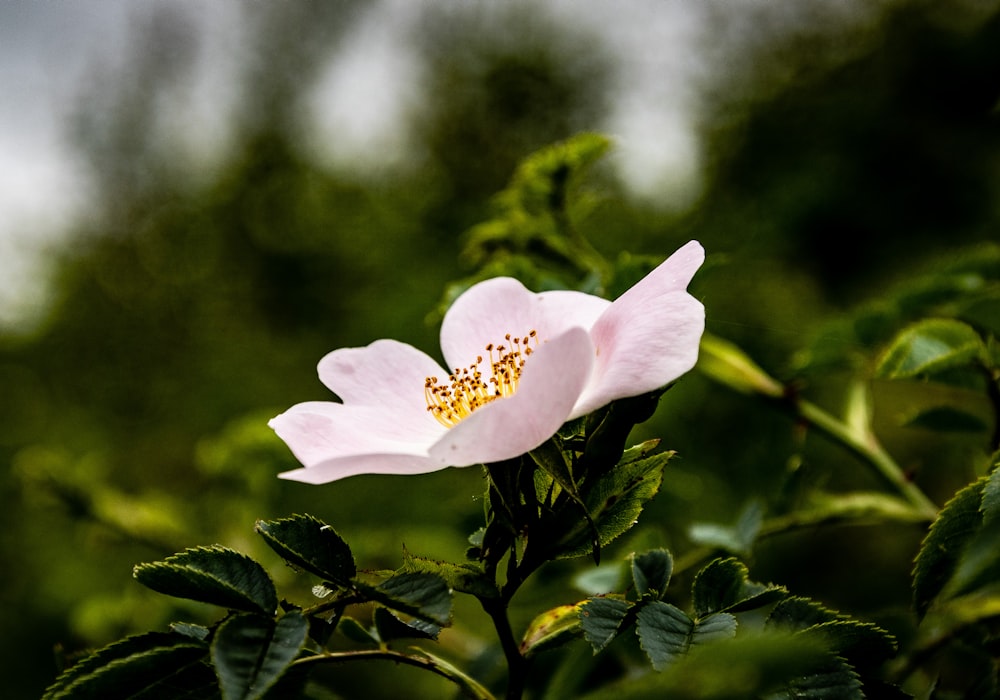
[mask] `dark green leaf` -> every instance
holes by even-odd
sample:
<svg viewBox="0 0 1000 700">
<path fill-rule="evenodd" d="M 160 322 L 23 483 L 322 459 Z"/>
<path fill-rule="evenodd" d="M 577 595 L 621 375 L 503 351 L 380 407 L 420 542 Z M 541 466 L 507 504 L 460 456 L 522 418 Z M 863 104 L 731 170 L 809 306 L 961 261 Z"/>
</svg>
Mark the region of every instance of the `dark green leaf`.
<svg viewBox="0 0 1000 700">
<path fill-rule="evenodd" d="M 960 432 L 973 433 L 986 431 L 988 427 L 982 418 L 972 413 L 948 406 L 943 406 L 922 411 L 911 417 L 903 424 L 909 427 L 922 428 L 942 432 Z"/>
<path fill-rule="evenodd" d="M 114 700 L 132 698 L 157 698 L 182 697 L 182 693 L 200 692 L 199 697 L 210 697 L 216 685 L 208 666 L 203 663 L 208 654 L 208 646 L 184 635 L 172 633 L 151 632 L 127 638 L 96 651 L 62 673 L 43 695 L 43 700 Z"/>
<path fill-rule="evenodd" d="M 629 605 L 625 601 L 609 597 L 596 597 L 588 600 L 580 606 L 579 617 L 585 637 L 592 647 L 595 654 L 605 648 L 617 635 L 621 624 L 629 610 Z"/>
<path fill-rule="evenodd" d="M 633 447 L 626 451 L 618 465 L 601 476 L 587 491 L 585 498 L 587 509 L 596 528 L 600 545 L 604 546 L 631 528 L 636 522 L 644 506 L 658 492 L 664 468 L 675 453 L 670 452 L 646 454 L 656 443 L 652 442 Z M 577 528 L 567 536 L 559 550 L 558 556 L 562 558 L 591 554 L 593 550 L 593 533 L 588 523 L 580 519 Z"/>
<path fill-rule="evenodd" d="M 441 630 L 439 626 L 416 619 L 409 621 L 404 621 L 388 609 L 379 607 L 375 609 L 373 616 L 374 625 L 380 640 L 385 643 L 400 639 L 437 639 Z"/>
<path fill-rule="evenodd" d="M 753 582 L 748 579 L 748 570 L 744 564 L 735 558 L 713 560 L 696 575 L 692 590 L 694 609 L 699 616 L 715 612 L 739 612 L 752 609 L 773 603 L 787 596 L 787 591 L 784 587 Z"/>
<path fill-rule="evenodd" d="M 874 666 L 896 655 L 896 641 L 892 635 L 872 623 L 862 622 L 828 609 L 815 601 L 800 597 L 789 597 L 777 604 L 768 619 L 766 626 L 782 630 L 799 632 L 817 640 L 835 655 L 842 657 L 858 667 Z"/>
<path fill-rule="evenodd" d="M 984 482 L 980 504 L 981 524 L 967 544 L 949 582 L 942 594 L 953 597 L 969 593 L 1000 580 L 1000 513 L 998 507 L 1000 487 L 1000 469 L 996 469 Z"/>
<path fill-rule="evenodd" d="M 422 572 L 397 574 L 375 587 L 362 586 L 362 591 L 372 600 L 395 610 L 441 626 L 450 626 L 452 598 L 451 590 L 445 580 L 437 574 Z"/>
<path fill-rule="evenodd" d="M 335 584 L 346 586 L 356 574 L 356 566 L 350 547 L 330 526 L 309 515 L 296 515 L 289 518 L 271 521 L 258 521 L 255 528 L 271 548 L 289 563 Z"/>
<path fill-rule="evenodd" d="M 735 617 L 726 613 L 713 614 L 695 621 L 675 606 L 659 601 L 652 601 L 642 604 L 636 617 L 637 631 L 641 645 L 656 670 L 662 670 L 681 656 L 687 653 L 692 646 L 732 637 L 735 633 L 737 624 Z"/>
<path fill-rule="evenodd" d="M 985 348 L 982 338 L 972 327 L 965 323 L 951 319 L 929 319 L 915 322 L 897 335 L 883 355 L 876 369 L 876 376 L 887 378 L 908 378 L 966 366 L 979 357 Z"/>
<path fill-rule="evenodd" d="M 135 567 L 133 574 L 139 582 L 156 591 L 167 595 L 209 603 L 230 609 L 247 611 L 273 615 L 277 607 L 277 596 L 273 583 L 264 570 L 257 562 L 242 554 L 220 546 L 212 546 L 189 549 L 158 562 L 141 564 Z"/>
<path fill-rule="evenodd" d="M 665 593 L 673 571 L 673 559 L 669 551 L 665 549 L 656 549 L 639 554 L 630 556 L 632 577 L 637 596 L 641 598 L 651 596 L 657 599 L 661 599 Z"/>
<path fill-rule="evenodd" d="M 980 509 L 983 493 L 987 479 L 983 478 L 962 489 L 946 504 L 931 527 L 922 544 L 916 559 L 913 575 L 913 586 L 914 606 L 919 616 L 923 616 L 933 601 L 942 591 L 954 573 L 969 543 L 981 527 L 983 517 Z"/>
<path fill-rule="evenodd" d="M 806 698 L 820 700 L 862 700 L 866 698 L 860 678 L 850 665 L 838 658 L 830 657 L 826 661 L 802 676 L 791 679 L 783 690 L 765 696 L 765 700 L 800 700 Z"/>
<path fill-rule="evenodd" d="M 277 681 L 296 657 L 306 640 L 308 629 L 308 622 L 297 610 L 286 614 L 276 622 L 271 618 L 253 614 L 237 614 L 225 621 L 216 631 L 212 645 L 212 657 L 224 700 L 255 700 L 263 696 Z"/>
<path fill-rule="evenodd" d="M 712 644 L 693 648 L 686 654 L 679 657 L 663 671 L 625 680 L 584 696 L 580 700 L 713 700 L 742 700 L 761 697 L 781 690 L 790 682 L 822 667 L 829 659 L 828 654 L 815 643 L 790 635 L 769 633 L 721 640 Z"/>
<path fill-rule="evenodd" d="M 184 623 L 176 622 L 170 624 L 171 631 L 191 638 L 200 641 L 204 641 L 208 639 L 210 632 L 209 628 L 201 625 L 190 623 Z"/>
<path fill-rule="evenodd" d="M 366 645 L 377 645 L 380 641 L 376 635 L 357 620 L 351 617 L 345 616 L 341 619 L 338 629 L 346 638 L 356 643 Z"/>
</svg>

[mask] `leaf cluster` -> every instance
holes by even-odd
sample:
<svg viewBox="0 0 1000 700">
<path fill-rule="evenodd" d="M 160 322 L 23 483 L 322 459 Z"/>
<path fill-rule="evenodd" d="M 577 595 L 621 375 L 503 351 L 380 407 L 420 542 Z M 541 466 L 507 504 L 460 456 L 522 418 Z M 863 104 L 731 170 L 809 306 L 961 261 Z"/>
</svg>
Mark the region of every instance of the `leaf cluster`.
<svg viewBox="0 0 1000 700">
<path fill-rule="evenodd" d="M 321 580 L 312 591 L 321 601 L 307 608 L 279 599 L 271 578 L 258 562 L 234 550 L 219 545 L 191 548 L 160 561 L 135 566 L 135 579 L 158 593 L 226 608 L 227 614 L 211 627 L 175 622 L 170 632 L 153 632 L 130 637 L 97 651 L 66 670 L 46 692 L 44 699 L 189 697 L 251 700 L 267 697 L 296 697 L 304 689 L 311 660 L 327 658 L 324 648 L 338 629 L 348 638 L 391 657 L 390 641 L 435 638 L 442 627 L 451 624 L 452 588 L 439 573 L 423 570 L 364 576 L 358 572 L 350 547 L 330 526 L 307 514 L 257 523 L 256 529 L 268 545 L 289 565 Z M 414 660 L 440 674 L 466 684 L 464 676 L 422 651 Z M 345 609 L 365 603 L 375 607 L 370 628 L 345 615 Z"/>
</svg>

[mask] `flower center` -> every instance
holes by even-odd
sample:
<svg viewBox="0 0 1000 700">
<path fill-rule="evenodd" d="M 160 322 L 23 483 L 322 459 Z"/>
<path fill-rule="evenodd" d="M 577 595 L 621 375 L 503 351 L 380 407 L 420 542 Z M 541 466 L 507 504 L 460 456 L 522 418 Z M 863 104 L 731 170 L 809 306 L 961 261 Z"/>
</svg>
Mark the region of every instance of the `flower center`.
<svg viewBox="0 0 1000 700">
<path fill-rule="evenodd" d="M 515 394 L 525 360 L 533 351 L 529 344 L 533 341 L 537 345 L 536 330 L 531 330 L 525 337 L 505 336 L 506 344 L 484 346 L 489 360 L 488 378 L 479 368 L 485 359 L 479 355 L 474 363 L 465 368 L 457 368 L 449 375 L 447 383 L 439 383 L 438 377 L 428 377 L 425 382 L 425 396 L 428 411 L 444 426 L 451 427 L 467 417 L 478 408 L 499 398 L 504 398 Z"/>
</svg>

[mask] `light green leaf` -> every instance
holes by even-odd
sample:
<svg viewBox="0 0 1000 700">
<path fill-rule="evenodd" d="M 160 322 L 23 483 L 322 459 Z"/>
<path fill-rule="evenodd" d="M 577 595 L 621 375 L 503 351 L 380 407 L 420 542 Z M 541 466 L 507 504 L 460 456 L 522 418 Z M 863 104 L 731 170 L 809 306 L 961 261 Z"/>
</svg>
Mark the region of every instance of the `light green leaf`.
<svg viewBox="0 0 1000 700">
<path fill-rule="evenodd" d="M 629 604 L 621 599 L 609 597 L 592 598 L 580 605 L 579 617 L 585 637 L 592 647 L 595 654 L 605 648 L 618 635 L 621 624 L 629 610 Z"/>
<path fill-rule="evenodd" d="M 968 324 L 952 319 L 928 319 L 912 324 L 896 336 L 882 356 L 876 369 L 876 376 L 887 378 L 908 378 L 969 365 L 985 351 L 985 346 L 979 334 Z"/>
<path fill-rule="evenodd" d="M 158 562 L 140 564 L 134 568 L 133 575 L 142 584 L 158 592 L 175 597 L 190 599 L 232 609 L 273 615 L 277 607 L 277 595 L 272 581 L 260 565 L 248 557 L 233 550 L 216 545 L 189 549 Z"/>
<path fill-rule="evenodd" d="M 216 631 L 212 644 L 212 658 L 222 691 L 223 700 L 258 700 L 275 684 L 298 654 L 306 640 L 309 622 L 297 611 L 291 611 L 275 622 L 272 618 L 251 614 L 237 614 L 225 621 Z"/>
<path fill-rule="evenodd" d="M 539 614 L 530 624 L 523 637 L 520 647 L 521 653 L 526 656 L 530 656 L 542 651 L 554 648 L 578 637 L 581 633 L 581 604 L 559 606 Z"/>
<path fill-rule="evenodd" d="M 693 605 L 696 613 L 700 616 L 717 612 L 739 612 L 752 609 L 773 603 L 787 596 L 788 592 L 784 587 L 771 584 L 762 584 L 748 580 L 748 568 L 735 558 L 713 560 L 696 575 L 692 588 Z"/>
<path fill-rule="evenodd" d="M 702 545 L 718 548 L 734 554 L 748 556 L 751 552 L 754 544 L 760 532 L 763 523 L 764 505 L 758 500 L 752 500 L 745 505 L 733 526 L 716 523 L 692 523 L 688 530 L 688 535 L 692 541 Z"/>
<path fill-rule="evenodd" d="M 209 667 L 203 662 L 208 654 L 208 646 L 187 636 L 173 633 L 151 632 L 126 638 L 99 650 L 64 671 L 44 693 L 42 700 L 122 700 L 142 695 L 150 697 L 165 697 L 171 687 L 179 694 L 184 691 L 201 697 L 211 697 L 217 686 Z"/>
<path fill-rule="evenodd" d="M 481 564 L 471 562 L 460 564 L 423 558 L 414 556 L 404 549 L 404 572 L 419 572 L 435 574 L 445 580 L 448 586 L 457 591 L 469 594 L 481 599 L 498 598 L 499 592 L 495 583 L 485 575 Z"/>
<path fill-rule="evenodd" d="M 273 550 L 292 565 L 338 585 L 346 586 L 356 574 L 356 565 L 350 547 L 330 526 L 310 515 L 295 515 L 288 518 L 270 521 L 257 521 L 255 528 Z"/>
<path fill-rule="evenodd" d="M 637 596 L 641 598 L 649 596 L 658 599 L 662 599 L 669 583 L 673 570 L 673 559 L 669 551 L 665 549 L 657 549 L 638 554 L 633 554 L 630 558 L 632 578 Z"/>
</svg>

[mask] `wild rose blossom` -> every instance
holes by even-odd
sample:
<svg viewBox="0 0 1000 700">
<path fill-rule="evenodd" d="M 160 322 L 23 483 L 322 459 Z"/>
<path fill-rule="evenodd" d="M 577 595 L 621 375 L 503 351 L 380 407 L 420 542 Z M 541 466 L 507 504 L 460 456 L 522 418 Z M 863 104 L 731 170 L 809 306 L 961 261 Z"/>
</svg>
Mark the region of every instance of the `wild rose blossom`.
<svg viewBox="0 0 1000 700">
<path fill-rule="evenodd" d="M 443 370 L 434 359 L 410 345 L 387 339 L 359 348 L 336 349 L 321 360 L 318 367 L 319 378 L 343 403 L 315 401 L 298 404 L 268 422 L 305 467 L 281 474 L 283 478 L 317 484 L 365 473 L 415 474 L 514 458 L 540 446 L 566 422 L 617 400 L 656 390 L 693 368 L 704 327 L 704 307 L 685 290 L 705 258 L 701 245 L 692 240 L 613 302 L 576 291 L 531 292 L 515 279 L 500 277 L 477 283 L 456 299 L 444 317 L 440 333 L 441 350 L 450 370 Z"/>
</svg>

